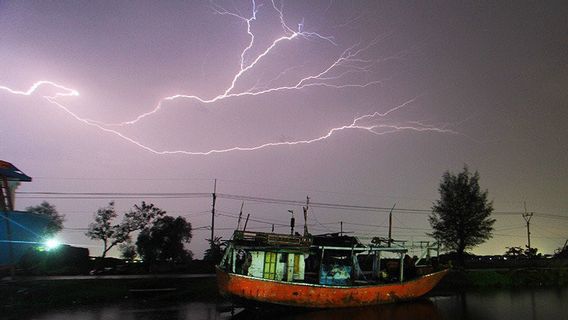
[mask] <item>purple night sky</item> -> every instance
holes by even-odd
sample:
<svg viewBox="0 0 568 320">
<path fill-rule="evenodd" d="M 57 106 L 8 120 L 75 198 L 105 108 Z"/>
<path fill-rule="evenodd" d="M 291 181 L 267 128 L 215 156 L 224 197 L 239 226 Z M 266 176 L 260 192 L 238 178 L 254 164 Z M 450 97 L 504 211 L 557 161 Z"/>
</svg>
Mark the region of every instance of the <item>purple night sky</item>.
<svg viewBox="0 0 568 320">
<path fill-rule="evenodd" d="M 507 247 L 527 244 L 523 202 L 534 215 L 531 221 L 532 246 L 550 254 L 568 238 L 568 44 L 568 6 L 564 1 L 528 2 L 283 1 L 259 2 L 243 1 L 220 2 L 176 1 L 0 1 L 0 159 L 11 162 L 34 179 L 18 188 L 18 192 L 107 193 L 210 193 L 217 178 L 217 193 L 303 201 L 308 194 L 313 202 L 428 210 L 438 195 L 438 185 L 444 170 L 457 172 L 466 164 L 481 174 L 481 184 L 495 204 L 495 237 L 473 251 L 479 254 L 502 254 Z M 84 232 L 96 210 L 114 199 L 119 213 L 144 200 L 153 203 L 175 216 L 184 215 L 195 228 L 190 249 L 201 258 L 209 235 L 211 197 L 191 198 L 88 196 L 78 199 L 19 193 L 16 204 L 18 210 L 48 200 L 66 215 L 65 229 L 59 236 L 64 243 L 89 247 L 92 255 L 100 254 L 100 243 L 88 240 Z M 363 236 L 386 235 L 388 213 L 314 208 L 308 217 L 312 233 L 339 231 L 339 222 L 344 220 L 344 230 Z M 289 210 L 295 210 L 298 228 L 303 226 L 301 205 L 245 201 L 244 212 L 252 214 L 248 229 L 269 231 L 274 221 L 278 232 L 288 232 Z M 426 240 L 429 227 L 426 211 L 395 211 L 395 239 Z M 219 197 L 215 234 L 227 239 L 235 227 L 241 201 Z"/>
</svg>

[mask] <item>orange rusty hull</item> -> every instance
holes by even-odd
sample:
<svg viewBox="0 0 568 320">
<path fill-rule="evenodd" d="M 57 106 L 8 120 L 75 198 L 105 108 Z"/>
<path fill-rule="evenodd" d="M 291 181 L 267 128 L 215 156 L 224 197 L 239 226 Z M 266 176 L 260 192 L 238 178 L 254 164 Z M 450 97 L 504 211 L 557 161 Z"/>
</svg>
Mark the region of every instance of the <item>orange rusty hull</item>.
<svg viewBox="0 0 568 320">
<path fill-rule="evenodd" d="M 357 307 L 381 304 L 415 299 L 426 294 L 435 287 L 448 271 L 446 270 L 424 276 L 407 282 L 360 286 L 335 286 L 301 283 L 294 283 L 263 279 L 229 273 L 217 268 L 217 277 L 220 293 L 224 296 L 259 303 L 265 303 L 297 307 L 312 308 L 334 308 Z"/>
</svg>

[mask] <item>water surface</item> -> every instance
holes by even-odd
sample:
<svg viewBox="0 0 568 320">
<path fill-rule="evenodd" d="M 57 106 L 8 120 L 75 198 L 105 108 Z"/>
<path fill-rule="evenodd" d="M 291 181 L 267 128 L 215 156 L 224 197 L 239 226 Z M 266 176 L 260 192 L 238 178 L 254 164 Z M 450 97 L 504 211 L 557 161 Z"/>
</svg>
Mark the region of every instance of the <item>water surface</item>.
<svg viewBox="0 0 568 320">
<path fill-rule="evenodd" d="M 351 319 L 355 320 L 382 319 L 389 320 L 412 319 L 416 320 L 425 319 L 471 319 L 504 320 L 502 319 L 529 320 L 568 319 L 568 289 L 547 289 L 495 290 L 483 292 L 472 292 L 432 297 L 411 302 L 362 308 L 298 312 L 292 312 L 288 309 L 282 309 L 275 312 L 259 312 L 255 310 L 247 310 L 237 309 L 233 318 L 226 303 L 204 302 L 172 303 L 139 301 L 108 305 L 76 306 L 67 308 L 23 313 L 9 316 L 13 319 L 62 320 L 121 320 L 168 319 L 174 320 L 191 319 L 206 319 L 210 320 L 225 319 L 285 319 L 289 320 L 298 319 L 317 320 Z"/>
</svg>

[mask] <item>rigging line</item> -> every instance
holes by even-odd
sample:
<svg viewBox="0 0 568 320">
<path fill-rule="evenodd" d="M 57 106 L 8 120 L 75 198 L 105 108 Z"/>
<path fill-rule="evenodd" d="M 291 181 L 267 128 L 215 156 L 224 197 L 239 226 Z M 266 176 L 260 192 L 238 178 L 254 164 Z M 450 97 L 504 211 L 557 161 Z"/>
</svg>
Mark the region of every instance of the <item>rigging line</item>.
<svg viewBox="0 0 568 320">
<path fill-rule="evenodd" d="M 310 208 L 309 208 L 314 218 L 314 219 L 316 222 L 318 224 L 326 230 L 330 232 L 335 232 L 329 228 L 318 221 L 317 216 L 316 216 L 314 211 L 312 207 L 310 205 Z"/>
<path fill-rule="evenodd" d="M 268 219 L 262 219 L 262 221 L 263 221 L 276 224 L 284 225 L 288 225 L 288 223 L 284 221 L 280 221 Z M 231 217 L 236 217 L 237 219 L 239 215 L 229 211 L 221 210 L 215 210 L 226 214 L 231 215 Z M 254 218 L 254 219 L 261 220 L 261 219 Z M 254 220 L 250 219 L 248 219 L 252 221 Z"/>
<path fill-rule="evenodd" d="M 270 219 L 265 219 L 263 220 L 268 221 L 272 223 L 286 224 L 289 222 L 285 221 L 282 221 Z M 235 212 L 223 210 L 215 210 L 217 211 L 233 215 L 233 216 L 238 217 L 238 213 L 237 215 Z"/>
<path fill-rule="evenodd" d="M 372 227 L 384 228 L 388 228 L 388 226 L 384 225 L 365 224 L 359 223 L 344 222 L 342 223 L 349 225 L 363 226 Z M 413 230 L 424 231 L 431 231 L 434 229 L 430 228 L 421 228 L 405 227 L 401 227 L 393 226 L 393 229 Z"/>
<path fill-rule="evenodd" d="M 249 221 L 253 221 L 259 223 L 260 223 L 271 225 L 273 224 L 278 225 L 272 222 L 269 222 L 253 218 L 249 218 Z M 238 219 L 238 216 L 229 215 L 227 214 L 219 213 L 216 215 L 228 217 L 235 219 Z M 282 224 L 277 224 L 280 226 L 286 226 L 288 225 Z"/>
<path fill-rule="evenodd" d="M 393 215 L 393 218 L 404 227 L 408 228 L 405 223 L 404 223 L 395 215 Z"/>
</svg>

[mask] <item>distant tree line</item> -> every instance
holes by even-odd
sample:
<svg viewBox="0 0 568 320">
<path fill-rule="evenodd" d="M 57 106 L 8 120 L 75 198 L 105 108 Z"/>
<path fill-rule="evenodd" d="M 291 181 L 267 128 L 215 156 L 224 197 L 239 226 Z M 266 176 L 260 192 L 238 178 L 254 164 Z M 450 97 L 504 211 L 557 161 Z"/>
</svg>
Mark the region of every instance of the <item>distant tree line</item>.
<svg viewBox="0 0 568 320">
<path fill-rule="evenodd" d="M 123 215 L 121 222 L 114 222 L 118 216 L 114 206 L 114 202 L 110 202 L 108 206 L 98 209 L 94 216 L 94 221 L 89 225 L 89 229 L 86 234 L 90 239 L 103 241 L 103 249 L 101 257 L 105 257 L 111 248 L 118 247 L 125 259 L 132 260 L 139 256 L 145 263 L 152 264 L 159 262 L 182 263 L 191 260 L 192 252 L 184 247 L 192 240 L 192 225 L 184 218 L 167 216 L 165 211 L 152 204 L 142 203 L 135 206 Z M 132 240 L 132 234 L 139 231 L 135 245 Z"/>
</svg>

